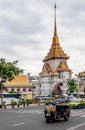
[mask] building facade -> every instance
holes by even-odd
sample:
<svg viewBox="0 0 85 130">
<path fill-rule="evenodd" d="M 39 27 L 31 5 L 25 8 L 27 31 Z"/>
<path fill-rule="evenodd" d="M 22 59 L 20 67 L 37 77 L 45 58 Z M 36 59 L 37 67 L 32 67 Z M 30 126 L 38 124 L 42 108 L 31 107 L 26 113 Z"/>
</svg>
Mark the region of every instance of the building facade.
<svg viewBox="0 0 85 130">
<path fill-rule="evenodd" d="M 63 51 L 61 45 L 60 47 L 59 39 L 57 34 L 56 19 L 56 3 L 54 6 L 54 34 L 52 40 L 51 49 L 50 47 L 49 51 L 43 60 L 44 64 L 42 68 L 42 70 L 40 74 L 39 73 L 40 78 L 41 88 L 41 95 L 47 96 L 52 94 L 52 92 L 56 83 L 61 83 L 61 82 L 63 83 L 62 90 L 63 88 L 63 93 L 66 93 L 67 88 L 66 87 L 66 81 L 69 77 L 70 79 L 72 75 L 72 71 L 68 66 L 67 60 L 69 59 L 69 55 L 68 57 L 67 54 Z"/>
<path fill-rule="evenodd" d="M 80 94 L 81 93 L 85 93 L 85 71 L 83 71 L 79 73 L 78 76 L 79 89 Z"/>
<path fill-rule="evenodd" d="M 41 95 L 41 85 L 39 80 L 39 76 L 29 76 L 31 80 L 33 91 L 33 98 L 35 98 Z"/>
<path fill-rule="evenodd" d="M 15 92 L 13 93 L 17 93 L 21 94 L 22 98 L 32 98 L 33 90 L 32 83 L 30 83 L 30 82 L 27 75 L 17 75 L 19 76 L 15 76 L 15 78 L 13 80 L 9 81 L 7 80 L 5 84 L 6 89 L 5 89 L 4 93 L 8 92 L 8 93 L 12 92 L 11 93 Z"/>
</svg>

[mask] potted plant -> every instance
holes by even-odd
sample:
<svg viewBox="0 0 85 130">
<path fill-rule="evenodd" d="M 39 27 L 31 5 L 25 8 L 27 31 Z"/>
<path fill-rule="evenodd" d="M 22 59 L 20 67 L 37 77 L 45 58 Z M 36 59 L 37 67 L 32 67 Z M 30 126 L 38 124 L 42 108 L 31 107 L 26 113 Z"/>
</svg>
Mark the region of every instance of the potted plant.
<svg viewBox="0 0 85 130">
<path fill-rule="evenodd" d="M 25 107 L 25 103 L 26 103 L 24 99 L 22 101 L 23 106 Z"/>
<path fill-rule="evenodd" d="M 29 99 L 26 99 L 26 105 L 29 106 L 29 101 L 30 103 Z"/>
<path fill-rule="evenodd" d="M 15 108 L 13 107 L 17 105 L 17 102 L 12 100 L 11 102 L 12 108 Z"/>
</svg>

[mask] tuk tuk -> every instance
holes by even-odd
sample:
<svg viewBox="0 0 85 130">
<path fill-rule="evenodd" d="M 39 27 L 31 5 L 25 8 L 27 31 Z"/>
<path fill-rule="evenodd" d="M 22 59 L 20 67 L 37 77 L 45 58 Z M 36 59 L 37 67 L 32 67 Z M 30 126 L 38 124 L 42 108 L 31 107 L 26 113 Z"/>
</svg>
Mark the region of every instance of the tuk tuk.
<svg viewBox="0 0 85 130">
<path fill-rule="evenodd" d="M 60 118 L 64 118 L 65 121 L 69 121 L 68 120 L 70 116 L 70 109 L 68 103 L 67 103 L 62 100 L 56 100 L 58 101 L 49 102 L 45 104 L 45 111 L 44 111 L 46 122 L 47 123 L 50 121 L 54 121 Z"/>
</svg>

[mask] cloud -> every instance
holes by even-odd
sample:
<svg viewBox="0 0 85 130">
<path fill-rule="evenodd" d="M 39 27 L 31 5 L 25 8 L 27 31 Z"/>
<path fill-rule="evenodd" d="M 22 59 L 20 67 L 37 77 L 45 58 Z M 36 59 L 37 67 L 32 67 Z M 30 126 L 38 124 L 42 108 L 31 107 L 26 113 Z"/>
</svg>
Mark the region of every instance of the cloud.
<svg viewBox="0 0 85 130">
<path fill-rule="evenodd" d="M 12 61 L 19 60 L 19 66 L 25 70 L 25 72 L 31 72 L 32 74 L 36 74 L 40 73 L 42 69 L 43 63 L 42 61 L 47 54 L 51 46 L 54 26 L 54 4 L 55 0 L 25 0 L 0 0 L 0 56 Z M 79 72 L 84 70 L 85 60 L 84 61 L 85 53 L 85 46 L 84 48 L 85 41 L 84 36 L 85 38 L 85 4 L 84 0 L 62 0 L 62 2 L 60 1 L 56 1 L 57 7 L 56 16 L 57 26 L 57 30 L 61 47 L 70 57 L 69 62 L 68 60 L 69 65 L 73 70 L 74 73 L 79 73 Z"/>
</svg>

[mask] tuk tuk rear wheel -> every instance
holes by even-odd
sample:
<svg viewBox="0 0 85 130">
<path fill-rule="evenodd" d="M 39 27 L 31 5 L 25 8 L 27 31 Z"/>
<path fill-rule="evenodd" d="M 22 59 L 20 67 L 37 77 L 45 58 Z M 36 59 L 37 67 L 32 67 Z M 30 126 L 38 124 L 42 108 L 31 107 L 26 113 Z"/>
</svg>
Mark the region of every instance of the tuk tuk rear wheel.
<svg viewBox="0 0 85 130">
<path fill-rule="evenodd" d="M 46 119 L 46 123 L 49 123 L 49 119 L 47 117 Z"/>
<path fill-rule="evenodd" d="M 65 115 L 64 118 L 65 121 L 68 121 L 69 118 L 68 115 Z"/>
</svg>

